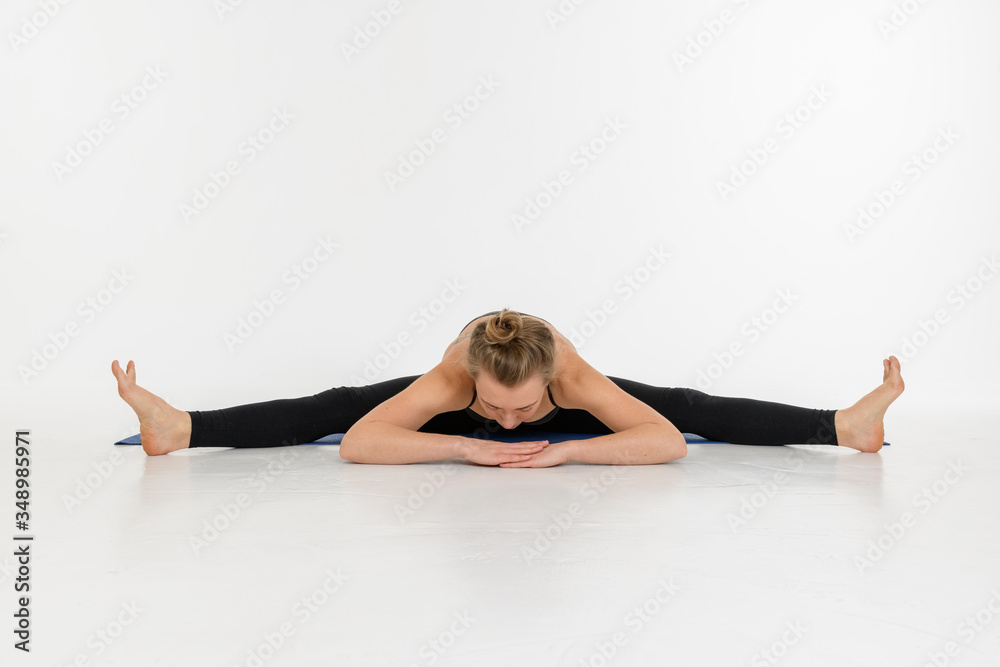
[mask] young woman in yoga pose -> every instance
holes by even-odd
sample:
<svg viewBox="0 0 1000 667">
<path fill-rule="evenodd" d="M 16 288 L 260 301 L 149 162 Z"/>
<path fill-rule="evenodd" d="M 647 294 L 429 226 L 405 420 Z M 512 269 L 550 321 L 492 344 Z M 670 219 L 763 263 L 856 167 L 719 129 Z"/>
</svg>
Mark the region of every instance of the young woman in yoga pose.
<svg viewBox="0 0 1000 667">
<path fill-rule="evenodd" d="M 664 463 L 686 456 L 685 432 L 736 444 L 831 444 L 875 453 L 883 446 L 883 414 L 904 389 L 897 358 L 883 359 L 883 383 L 846 410 L 817 410 L 751 399 L 716 397 L 691 389 L 657 387 L 601 374 L 581 358 L 570 341 L 543 319 L 505 309 L 473 319 L 446 349 L 442 361 L 424 375 L 400 378 L 362 387 L 337 387 L 312 396 L 244 405 L 221 410 L 184 412 L 137 385 L 133 361 L 123 371 L 116 359 L 112 364 L 120 395 L 138 415 L 142 445 L 146 454 L 157 455 L 188 447 L 272 447 L 310 442 L 332 433 L 346 433 L 340 446 L 341 457 L 359 463 L 401 464 L 461 457 L 473 463 L 506 467 L 548 467 L 568 461 L 626 465 Z M 503 429 L 516 433 L 549 432 L 601 434 L 597 437 L 553 443 L 544 440 L 518 443 L 493 442 L 483 436 Z"/>
</svg>

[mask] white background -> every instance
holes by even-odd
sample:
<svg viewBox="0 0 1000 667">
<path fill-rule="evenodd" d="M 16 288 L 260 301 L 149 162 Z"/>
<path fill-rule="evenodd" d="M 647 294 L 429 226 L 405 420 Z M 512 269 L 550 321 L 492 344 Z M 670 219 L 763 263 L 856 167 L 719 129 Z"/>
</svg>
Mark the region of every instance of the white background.
<svg viewBox="0 0 1000 667">
<path fill-rule="evenodd" d="M 158 2 L 11 0 L 0 7 L 0 273 L 3 320 L 0 368 L 0 494 L 9 504 L 14 492 L 13 429 L 30 429 L 33 659 L 2 648 L 25 664 L 244 665 L 300 597 L 320 589 L 328 568 L 343 568 L 349 583 L 267 666 L 427 664 L 419 650 L 467 609 L 478 621 L 437 664 L 600 665 L 598 646 L 669 577 L 682 591 L 613 664 L 749 664 L 796 620 L 811 630 L 781 665 L 917 664 L 961 641 L 958 665 L 996 665 L 999 542 L 988 508 L 997 506 L 999 280 L 983 263 L 999 251 L 1000 5 L 993 1 L 693 2 L 403 2 L 384 28 L 373 19 L 389 2 L 245 1 L 227 13 L 213 0 Z M 685 459 L 662 466 L 558 466 L 540 471 L 442 464 L 399 466 L 350 465 L 331 447 L 193 450 L 155 457 L 110 443 L 139 430 L 134 414 L 115 392 L 110 361 L 136 359 L 139 382 L 182 409 L 207 409 L 352 385 L 375 362 L 374 380 L 427 371 L 467 320 L 503 305 L 544 317 L 568 334 L 589 332 L 580 351 L 602 372 L 655 383 L 827 408 L 845 407 L 879 383 L 883 356 L 900 355 L 907 390 L 886 415 L 887 448 L 874 455 L 827 447 L 693 446 Z M 394 190 L 385 178 L 438 128 L 446 139 Z M 573 181 L 520 231 L 512 221 L 563 169 Z M 134 601 L 144 611 L 105 654 L 90 641 Z M 844 230 L 896 180 L 903 189 L 878 219 L 851 239 Z M 298 288 L 282 276 L 311 257 L 320 238 L 339 245 Z M 235 347 L 225 339 L 276 289 L 284 299 Z M 0 555 L 1 611 L 14 614 L 14 541 Z M 725 200 L 717 187 L 766 145 L 777 149 Z M 240 145 L 269 127 L 275 109 L 294 116 L 251 161 Z M 612 121 L 621 132 L 583 172 L 578 153 Z M 993 623 L 966 644 L 960 623 L 985 609 Z M 555 541 L 529 566 L 524 548 L 556 532 Z M 187 221 L 181 210 L 206 190 L 217 196 Z M 564 532 L 557 518 L 574 502 L 587 512 Z M 375 35 L 350 59 L 342 48 L 367 28 Z M 778 290 L 794 295 L 791 308 L 769 320 Z M 211 179 L 231 161 L 240 169 L 220 190 Z M 646 274 L 650 248 L 671 254 L 665 265 Z M 913 158 L 929 150 L 934 162 L 913 181 Z M 455 104 L 477 107 L 456 127 L 447 121 Z M 771 322 L 753 341 L 743 328 L 757 316 Z M 646 280 L 635 293 L 615 289 L 627 275 Z M 580 491 L 610 475 L 593 505 Z M 5 506 L 0 534 L 13 535 L 13 503 Z M 956 137 L 942 154 L 932 147 L 941 130 Z M 978 292 L 964 303 L 954 290 L 967 284 Z M 789 137 L 787 114 L 803 118 Z M 217 528 L 205 550 L 191 546 Z M 249 496 L 239 517 L 224 513 Z M 399 508 L 421 506 L 404 523 Z M 457 299 L 436 301 L 457 283 Z M 421 326 L 421 308 L 438 313 Z"/>
<path fill-rule="evenodd" d="M 975 276 L 998 248 L 999 5 L 988 0 L 907 5 L 897 30 L 885 31 L 895 9 L 891 2 L 587 2 L 559 21 L 557 2 L 402 2 L 385 28 L 372 22 L 388 3 L 246 2 L 228 12 L 209 2 L 71 2 L 65 6 L 18 0 L 3 6 L 0 256 L 4 322 L 0 384 L 7 427 L 79 432 L 113 441 L 136 423 L 115 392 L 110 361 L 136 359 L 140 383 L 186 410 L 312 393 L 356 381 L 369 362 L 382 361 L 374 380 L 425 372 L 468 319 L 505 306 L 545 317 L 568 335 L 610 299 L 616 310 L 586 339 L 581 352 L 602 372 L 668 386 L 691 386 L 734 341 L 744 350 L 706 389 L 711 393 L 748 396 L 828 408 L 846 407 L 881 381 L 881 358 L 900 355 L 908 390 L 889 414 L 967 408 L 996 410 L 1000 280 L 989 280 L 959 310 L 954 289 Z M 874 223 L 850 240 L 844 229 L 897 178 L 906 188 Z M 532 223 L 518 230 L 512 220 L 564 169 L 573 180 Z M 446 140 L 393 190 L 385 177 L 438 127 Z M 725 201 L 717 186 L 770 138 L 778 149 Z M 227 344 L 226 337 L 276 288 L 286 297 L 243 343 Z M 182 211 L 231 159 L 241 170 L 203 210 L 185 220 Z M 795 294 L 795 304 L 754 341 L 742 328 L 771 305 L 779 289 Z M 320 237 L 339 246 L 297 290 L 282 275 L 312 254 Z M 295 116 L 250 162 L 240 145 L 267 126 L 276 108 Z M 615 118 L 624 128 L 582 172 L 578 151 Z M 957 139 L 914 181 L 911 161 L 949 127 Z M 941 308 L 947 320 L 914 354 L 902 355 L 903 345 Z M 426 328 L 411 318 L 437 300 L 450 280 L 462 288 Z M 642 274 L 651 246 L 672 255 L 664 267 Z M 343 50 L 365 26 L 376 36 L 349 58 Z M 615 287 L 629 273 L 648 280 L 631 296 Z M 462 101 L 475 108 L 456 128 L 445 116 Z M 797 111 L 804 120 L 790 138 L 778 123 Z M 402 334 L 411 336 L 395 358 L 377 356 Z M 87 419 L 60 420 L 70 406 L 87 405 Z M 130 277 L 118 294 L 105 291 L 116 271 Z M 473 97 L 482 78 L 498 83 L 493 93 Z M 71 152 L 86 153 L 74 169 L 59 169 Z M 114 129 L 86 145 L 105 117 Z M 99 314 L 80 304 L 104 299 Z M 123 93 L 136 107 L 121 116 Z M 822 104 L 810 91 L 829 91 Z"/>
</svg>

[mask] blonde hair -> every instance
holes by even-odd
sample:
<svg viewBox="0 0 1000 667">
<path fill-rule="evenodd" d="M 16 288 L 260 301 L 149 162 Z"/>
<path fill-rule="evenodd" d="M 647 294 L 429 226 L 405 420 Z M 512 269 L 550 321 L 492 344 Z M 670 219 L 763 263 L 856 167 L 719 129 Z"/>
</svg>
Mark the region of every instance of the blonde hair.
<svg viewBox="0 0 1000 667">
<path fill-rule="evenodd" d="M 472 332 L 467 354 L 467 364 L 470 375 L 476 380 L 481 371 L 485 370 L 501 384 L 508 387 L 518 386 L 537 372 L 547 384 L 555 376 L 555 339 L 548 327 L 542 322 L 505 308 L 501 312 L 478 324 Z"/>
</svg>

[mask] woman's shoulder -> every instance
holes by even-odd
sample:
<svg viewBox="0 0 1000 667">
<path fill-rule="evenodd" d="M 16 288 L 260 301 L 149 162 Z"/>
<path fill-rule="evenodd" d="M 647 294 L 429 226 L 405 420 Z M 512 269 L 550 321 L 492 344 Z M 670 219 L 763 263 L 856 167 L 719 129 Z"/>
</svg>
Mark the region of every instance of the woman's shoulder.
<svg viewBox="0 0 1000 667">
<path fill-rule="evenodd" d="M 463 407 L 468 403 L 474 388 L 474 382 L 466 367 L 464 359 L 453 355 L 447 355 L 444 359 L 424 374 L 425 381 L 423 385 L 429 388 L 433 387 L 433 391 L 449 401 L 458 401 Z"/>
</svg>

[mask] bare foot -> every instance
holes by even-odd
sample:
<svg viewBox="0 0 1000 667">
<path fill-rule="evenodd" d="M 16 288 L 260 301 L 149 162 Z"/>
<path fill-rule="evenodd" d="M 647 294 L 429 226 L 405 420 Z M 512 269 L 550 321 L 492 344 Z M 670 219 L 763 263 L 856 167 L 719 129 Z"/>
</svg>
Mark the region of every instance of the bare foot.
<svg viewBox="0 0 1000 667">
<path fill-rule="evenodd" d="M 136 384 L 134 361 L 128 361 L 127 371 L 122 370 L 117 359 L 112 364 L 112 371 L 117 379 L 119 394 L 135 412 L 140 421 L 140 437 L 143 450 L 149 455 L 158 455 L 188 447 L 190 442 L 191 428 L 190 415 L 171 406 L 162 399 Z"/>
<path fill-rule="evenodd" d="M 835 427 L 839 445 L 852 448 L 864 452 L 876 452 L 881 449 L 884 439 L 884 415 L 888 407 L 904 391 L 904 383 L 901 377 L 899 361 L 894 355 L 883 361 L 884 372 L 882 384 L 871 392 L 863 397 L 850 408 L 839 410 L 835 413 Z"/>
</svg>

